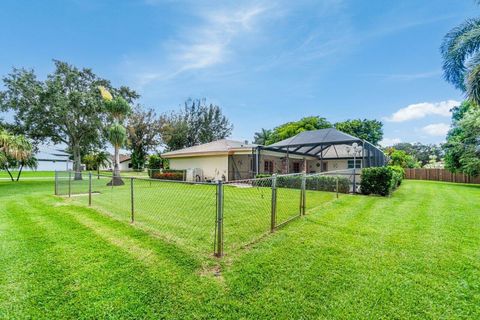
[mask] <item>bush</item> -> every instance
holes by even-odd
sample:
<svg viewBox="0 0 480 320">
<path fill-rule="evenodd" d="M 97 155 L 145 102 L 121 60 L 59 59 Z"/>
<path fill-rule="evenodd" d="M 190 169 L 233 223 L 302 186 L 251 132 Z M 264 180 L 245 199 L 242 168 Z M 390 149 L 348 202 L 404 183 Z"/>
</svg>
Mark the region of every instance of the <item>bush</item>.
<svg viewBox="0 0 480 320">
<path fill-rule="evenodd" d="M 373 194 L 384 196 L 390 195 L 401 183 L 403 179 L 404 173 L 403 169 L 395 166 L 390 167 L 383 167 L 363 168 L 361 176 L 361 192 L 366 195 Z"/>
<path fill-rule="evenodd" d="M 183 171 L 179 171 L 181 172 L 152 172 L 151 177 L 151 178 L 155 179 L 172 180 L 176 180 L 183 181 L 184 176 Z"/>
<path fill-rule="evenodd" d="M 257 174 L 256 173 L 255 178 L 267 178 L 273 176 L 270 174 Z"/>
<path fill-rule="evenodd" d="M 325 176 L 314 176 L 312 177 L 307 177 L 306 184 L 306 189 L 309 190 L 326 191 L 335 192 L 337 185 L 337 177 L 338 179 L 338 192 L 343 193 L 349 193 L 350 189 L 350 181 L 347 177 Z"/>
<path fill-rule="evenodd" d="M 389 167 L 394 173 L 394 185 L 395 185 L 394 189 L 401 185 L 402 181 L 405 176 L 405 171 L 402 167 L 398 166 L 389 166 Z"/>
</svg>

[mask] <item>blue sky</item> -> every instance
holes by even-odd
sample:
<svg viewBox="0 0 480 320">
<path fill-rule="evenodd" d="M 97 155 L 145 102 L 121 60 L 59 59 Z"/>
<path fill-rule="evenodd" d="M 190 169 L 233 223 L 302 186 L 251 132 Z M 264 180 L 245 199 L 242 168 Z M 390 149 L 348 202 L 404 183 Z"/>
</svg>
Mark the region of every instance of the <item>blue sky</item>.
<svg viewBox="0 0 480 320">
<path fill-rule="evenodd" d="M 142 96 L 140 103 L 153 108 L 159 113 L 178 108 L 186 98 L 204 98 L 221 106 L 235 127 L 232 138 L 251 140 L 255 131 L 311 115 L 320 115 L 333 122 L 353 118 L 374 118 L 384 121 L 385 143 L 402 141 L 435 143 L 443 141 L 450 122 L 448 109 L 462 100 L 462 94 L 442 79 L 439 47 L 444 34 L 467 18 L 478 16 L 480 9 L 471 0 L 408 0 L 396 1 L 392 0 L 242 1 L 176 1 L 162 0 L 112 1 L 90 0 L 26 1 L 3 0 L 0 5 L 0 74 L 5 75 L 14 67 L 34 68 L 42 78 L 53 69 L 51 59 L 60 59 L 79 66 L 91 67 L 98 75 L 110 79 L 116 85 L 127 85 L 137 90 Z"/>
</svg>

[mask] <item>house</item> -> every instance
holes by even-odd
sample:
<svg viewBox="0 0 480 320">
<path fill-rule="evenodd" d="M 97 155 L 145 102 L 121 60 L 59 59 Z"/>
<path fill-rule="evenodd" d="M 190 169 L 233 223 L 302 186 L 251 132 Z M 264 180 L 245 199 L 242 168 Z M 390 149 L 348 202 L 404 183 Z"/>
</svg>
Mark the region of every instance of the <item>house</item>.
<svg viewBox="0 0 480 320">
<path fill-rule="evenodd" d="M 333 128 L 324 129 L 302 132 L 295 136 L 268 146 L 255 145 L 244 142 L 225 139 L 183 149 L 164 153 L 162 157 L 169 159 L 171 169 L 185 170 L 196 169 L 202 172 L 203 180 L 213 180 L 222 179 L 227 181 L 251 178 L 258 174 L 266 173 L 271 174 L 276 173 L 281 174 L 305 172 L 312 173 L 377 166 L 382 166 L 386 164 L 386 158 L 383 152 L 375 146 L 366 141 L 342 132 Z"/>
<path fill-rule="evenodd" d="M 62 171 L 71 170 L 73 162 L 70 159 L 70 155 L 64 151 L 50 146 L 40 145 L 38 151 L 34 156 L 37 160 L 38 167 L 35 169 L 24 168 L 23 170 L 28 171 L 34 170 L 43 171 Z"/>
<path fill-rule="evenodd" d="M 119 164 L 120 168 L 120 171 L 132 171 L 132 169 L 131 155 L 119 154 L 119 158 L 120 162 Z M 114 162 L 115 162 L 114 155 L 112 155 L 109 160 L 108 162 L 109 162 L 107 166 L 103 166 L 99 169 L 103 171 L 106 170 L 111 171 L 113 170 Z"/>
</svg>

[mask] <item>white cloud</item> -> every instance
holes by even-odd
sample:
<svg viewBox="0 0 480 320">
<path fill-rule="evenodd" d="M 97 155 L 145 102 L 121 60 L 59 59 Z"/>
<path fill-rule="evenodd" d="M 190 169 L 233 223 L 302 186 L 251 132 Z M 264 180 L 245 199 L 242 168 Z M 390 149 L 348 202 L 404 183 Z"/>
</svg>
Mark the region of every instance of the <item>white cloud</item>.
<svg viewBox="0 0 480 320">
<path fill-rule="evenodd" d="M 450 117 L 451 113 L 450 111 L 453 107 L 458 106 L 460 102 L 453 100 L 449 100 L 445 101 L 437 102 L 432 103 L 428 102 L 412 104 L 400 109 L 394 113 L 390 117 L 386 117 L 385 120 L 392 122 L 402 122 L 417 119 L 423 118 L 429 115 L 435 115 L 447 117 Z"/>
<path fill-rule="evenodd" d="M 431 136 L 445 136 L 448 132 L 450 128 L 450 125 L 445 123 L 437 123 L 435 124 L 431 124 L 423 127 L 422 130 L 425 133 Z"/>
<path fill-rule="evenodd" d="M 231 53 L 231 48 L 233 41 L 243 35 L 256 31 L 256 24 L 260 16 L 268 10 L 267 6 L 254 5 L 246 7 L 238 8 L 219 9 L 214 11 L 202 12 L 198 14 L 199 23 L 183 29 L 175 38 L 168 41 L 163 45 L 163 52 L 166 52 L 167 64 L 159 67 L 155 65 L 155 61 L 151 61 L 150 67 L 145 70 L 136 74 L 138 86 L 142 86 L 156 80 L 167 80 L 187 71 L 203 69 L 215 66 L 226 61 Z"/>
<path fill-rule="evenodd" d="M 398 143 L 402 142 L 403 141 L 399 138 L 383 138 L 379 143 L 380 145 L 384 147 L 391 146 Z"/>
</svg>

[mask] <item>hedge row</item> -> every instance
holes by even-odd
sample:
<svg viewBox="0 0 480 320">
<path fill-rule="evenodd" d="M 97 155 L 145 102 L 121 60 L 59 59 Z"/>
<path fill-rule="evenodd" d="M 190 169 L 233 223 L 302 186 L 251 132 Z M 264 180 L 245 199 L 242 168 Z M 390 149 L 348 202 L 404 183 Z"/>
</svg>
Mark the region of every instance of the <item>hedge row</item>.
<svg viewBox="0 0 480 320">
<path fill-rule="evenodd" d="M 373 194 L 384 196 L 390 195 L 394 190 L 400 186 L 405 174 L 404 169 L 400 167 L 396 166 L 391 166 L 387 167 L 378 167 L 366 168 L 362 169 L 361 180 L 361 185 L 360 187 L 361 193 L 366 195 Z"/>
<path fill-rule="evenodd" d="M 335 192 L 337 184 L 337 176 L 307 176 L 306 181 L 306 190 L 326 191 Z M 296 175 L 294 176 L 278 176 L 276 182 L 276 186 L 279 188 L 301 189 L 302 177 L 301 175 Z M 338 188 L 340 193 L 349 193 L 350 187 L 350 179 L 343 177 L 338 177 Z M 271 187 L 271 180 L 266 181 L 262 180 L 254 184 L 255 185 L 267 187 Z M 264 178 L 271 177 L 271 175 L 264 174 L 260 174 L 255 177 L 260 178 Z"/>
</svg>

